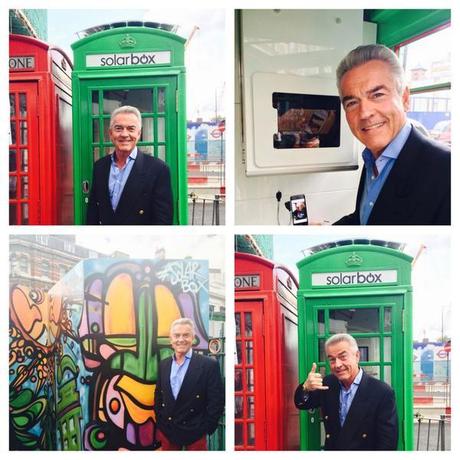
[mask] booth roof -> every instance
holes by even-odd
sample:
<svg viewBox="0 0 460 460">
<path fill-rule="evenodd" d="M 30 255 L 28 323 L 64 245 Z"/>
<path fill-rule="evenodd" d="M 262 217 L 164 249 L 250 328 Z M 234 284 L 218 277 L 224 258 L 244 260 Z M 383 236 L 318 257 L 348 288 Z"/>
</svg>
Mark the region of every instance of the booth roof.
<svg viewBox="0 0 460 460">
<path fill-rule="evenodd" d="M 130 26 L 135 27 L 144 27 L 158 29 L 173 33 L 176 33 L 178 29 L 178 25 L 173 25 L 169 24 L 159 23 L 149 21 L 131 20 L 124 21 L 119 21 L 100 25 L 91 27 L 77 33 L 78 38 L 81 39 L 102 31 L 117 28 Z"/>
</svg>

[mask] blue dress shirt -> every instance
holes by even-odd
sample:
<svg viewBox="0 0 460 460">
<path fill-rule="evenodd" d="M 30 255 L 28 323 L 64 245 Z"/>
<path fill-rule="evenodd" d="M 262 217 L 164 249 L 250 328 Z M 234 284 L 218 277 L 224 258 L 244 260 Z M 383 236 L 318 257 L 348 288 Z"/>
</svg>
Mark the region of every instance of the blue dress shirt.
<svg viewBox="0 0 460 460">
<path fill-rule="evenodd" d="M 180 390 L 186 373 L 188 369 L 192 355 L 192 348 L 186 353 L 184 361 L 179 365 L 176 360 L 175 355 L 173 355 L 172 360 L 171 370 L 170 377 L 170 384 L 174 398 L 176 400 Z"/>
<path fill-rule="evenodd" d="M 364 161 L 366 173 L 364 189 L 360 205 L 360 225 L 366 225 L 374 205 L 387 178 L 393 166 L 410 134 L 412 128 L 408 120 L 396 137 L 390 143 L 376 160 L 368 148 L 364 149 L 362 156 Z M 378 176 L 374 175 L 374 167 L 378 170 Z"/>
<path fill-rule="evenodd" d="M 137 157 L 137 147 L 135 147 L 126 160 L 125 165 L 121 169 L 116 165 L 115 158 L 115 152 L 111 156 L 111 165 L 109 177 L 109 191 L 112 208 L 115 211 L 117 207 L 122 193 L 127 180 Z"/>
<path fill-rule="evenodd" d="M 363 371 L 361 368 L 348 390 L 339 382 L 340 386 L 340 409 L 339 413 L 340 421 L 341 426 L 343 426 L 347 415 L 352 403 L 352 402 L 361 382 Z"/>
</svg>

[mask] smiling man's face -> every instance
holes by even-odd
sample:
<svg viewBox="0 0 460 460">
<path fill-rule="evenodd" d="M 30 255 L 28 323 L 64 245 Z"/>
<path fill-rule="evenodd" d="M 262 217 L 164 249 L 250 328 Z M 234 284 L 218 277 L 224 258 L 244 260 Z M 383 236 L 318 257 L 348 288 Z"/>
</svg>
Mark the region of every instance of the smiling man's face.
<svg viewBox="0 0 460 460">
<path fill-rule="evenodd" d="M 121 112 L 113 118 L 111 127 L 109 129 L 110 138 L 115 147 L 116 152 L 126 156 L 130 154 L 136 145 L 141 135 L 141 129 L 138 118 L 132 113 L 125 113 Z"/>
<path fill-rule="evenodd" d="M 359 371 L 359 360 L 360 356 L 359 351 L 353 349 L 349 343 L 345 341 L 341 341 L 337 343 L 329 345 L 327 349 L 327 357 L 330 365 L 331 371 L 338 379 L 347 388 L 351 385 Z"/>
<path fill-rule="evenodd" d="M 395 80 L 388 63 L 378 60 L 372 60 L 346 72 L 340 81 L 341 97 L 347 120 L 352 132 L 372 153 L 376 159 L 397 135 L 406 122 L 406 113 L 409 107 L 409 90 L 406 86 L 400 95 L 398 91 Z"/>
</svg>

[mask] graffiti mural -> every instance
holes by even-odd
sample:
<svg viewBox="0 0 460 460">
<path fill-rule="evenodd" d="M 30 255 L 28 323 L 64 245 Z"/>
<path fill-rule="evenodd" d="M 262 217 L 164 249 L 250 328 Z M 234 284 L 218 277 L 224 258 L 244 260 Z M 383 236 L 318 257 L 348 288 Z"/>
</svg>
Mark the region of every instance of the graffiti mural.
<svg viewBox="0 0 460 460">
<path fill-rule="evenodd" d="M 81 262 L 47 293 L 22 286 L 12 286 L 10 300 L 10 449 L 109 450 L 151 450 L 155 445 L 155 416 L 153 410 L 155 383 L 160 360 L 171 354 L 168 335 L 171 322 L 180 317 L 192 317 L 196 324 L 195 350 L 207 350 L 209 306 L 207 262 L 194 260 L 133 260 L 95 259 Z"/>
</svg>

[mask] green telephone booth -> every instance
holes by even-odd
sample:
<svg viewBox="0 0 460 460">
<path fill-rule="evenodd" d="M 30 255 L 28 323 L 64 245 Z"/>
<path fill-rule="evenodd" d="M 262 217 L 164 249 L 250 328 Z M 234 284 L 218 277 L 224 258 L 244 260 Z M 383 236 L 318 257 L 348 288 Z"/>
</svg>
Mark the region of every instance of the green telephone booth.
<svg viewBox="0 0 460 460">
<path fill-rule="evenodd" d="M 300 287 L 298 291 L 299 337 L 299 383 L 305 380 L 313 362 L 317 363 L 319 370 L 324 376 L 330 372 L 324 349 L 324 343 L 332 335 L 339 333 L 350 333 L 357 341 L 360 352 L 360 366 L 369 374 L 388 383 L 395 391 L 399 425 L 399 435 L 398 450 L 413 450 L 413 396 L 412 373 L 412 312 L 411 257 L 396 249 L 375 244 L 356 244 L 352 241 L 341 242 L 346 245 L 333 247 L 317 247 L 318 251 L 298 262 Z M 324 432 L 319 410 L 300 412 L 301 450 L 320 450 L 324 444 Z"/>
<path fill-rule="evenodd" d="M 142 135 L 138 143 L 139 150 L 164 160 L 170 166 L 174 205 L 174 224 L 187 225 L 186 127 L 185 94 L 184 39 L 170 32 L 153 27 L 158 25 L 154 23 L 146 23 L 140 26 L 117 27 L 93 33 L 72 44 L 74 55 L 74 70 L 72 74 L 73 102 L 73 124 L 75 207 L 75 224 L 84 224 L 86 217 L 86 211 L 91 184 L 93 163 L 114 150 L 108 135 L 110 115 L 113 110 L 124 105 L 136 106 L 142 114 Z"/>
</svg>

